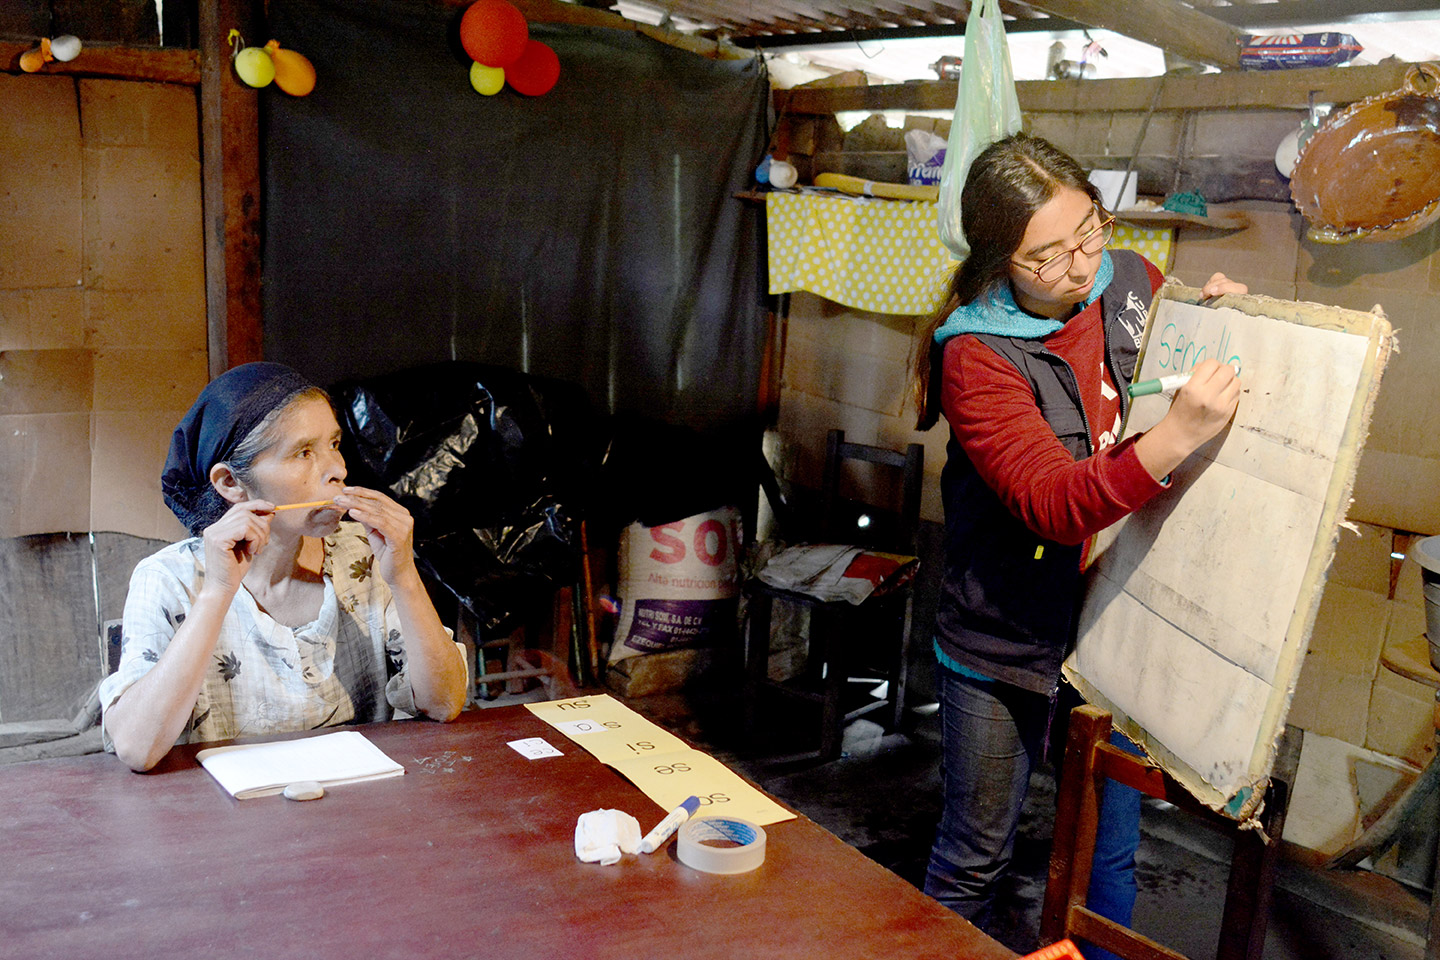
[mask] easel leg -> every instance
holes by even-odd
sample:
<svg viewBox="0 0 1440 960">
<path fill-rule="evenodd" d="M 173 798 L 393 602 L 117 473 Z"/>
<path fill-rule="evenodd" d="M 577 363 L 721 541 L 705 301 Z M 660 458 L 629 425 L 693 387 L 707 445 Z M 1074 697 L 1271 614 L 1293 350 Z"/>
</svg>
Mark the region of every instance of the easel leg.
<svg viewBox="0 0 1440 960">
<path fill-rule="evenodd" d="M 1265 800 L 1265 809 L 1261 816 L 1262 830 L 1236 830 L 1231 870 L 1222 920 L 1217 960 L 1257 960 L 1262 956 L 1272 896 L 1275 869 L 1288 806 L 1288 783 L 1272 778 Z"/>
</svg>

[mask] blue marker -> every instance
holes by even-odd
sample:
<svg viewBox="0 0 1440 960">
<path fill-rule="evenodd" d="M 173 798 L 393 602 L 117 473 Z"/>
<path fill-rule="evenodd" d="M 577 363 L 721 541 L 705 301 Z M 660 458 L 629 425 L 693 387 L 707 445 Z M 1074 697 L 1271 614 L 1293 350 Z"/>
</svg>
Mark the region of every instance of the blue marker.
<svg viewBox="0 0 1440 960">
<path fill-rule="evenodd" d="M 1160 378 L 1133 383 L 1128 387 L 1129 397 L 1134 398 L 1157 394 L 1181 388 L 1191 380 L 1191 374 L 1174 375 L 1166 376 Z"/>
<path fill-rule="evenodd" d="M 658 849 L 678 828 L 684 822 L 697 811 L 700 804 L 699 797 L 691 795 L 672 811 L 641 840 L 639 847 L 639 853 L 651 853 Z"/>
</svg>

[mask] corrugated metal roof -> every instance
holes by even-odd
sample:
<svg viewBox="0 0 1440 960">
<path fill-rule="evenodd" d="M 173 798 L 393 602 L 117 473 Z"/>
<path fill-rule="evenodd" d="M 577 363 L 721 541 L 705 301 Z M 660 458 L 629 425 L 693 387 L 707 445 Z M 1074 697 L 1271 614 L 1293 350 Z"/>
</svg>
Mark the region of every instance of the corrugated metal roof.
<svg viewBox="0 0 1440 960">
<path fill-rule="evenodd" d="M 966 0 L 625 0 L 619 5 L 626 14 L 719 39 L 771 48 L 792 44 L 941 35 L 962 31 L 970 6 Z M 1271 33 L 1314 25 L 1330 26 L 1440 17 L 1435 0 L 1170 0 L 1172 6 L 1185 7 L 1232 27 L 1249 32 Z M 1009 33 L 1071 30 L 1098 24 L 1083 24 L 1046 12 L 1044 0 L 1034 3 L 1000 0 Z M 1111 9 L 1123 9 L 1127 4 L 1117 1 Z M 1144 3 L 1129 4 L 1144 9 Z"/>
</svg>

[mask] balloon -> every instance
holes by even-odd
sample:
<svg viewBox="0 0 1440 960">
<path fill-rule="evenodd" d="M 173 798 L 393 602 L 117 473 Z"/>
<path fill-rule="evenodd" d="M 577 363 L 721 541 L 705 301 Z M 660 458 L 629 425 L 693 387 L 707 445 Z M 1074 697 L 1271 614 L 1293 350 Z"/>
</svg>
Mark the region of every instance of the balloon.
<svg viewBox="0 0 1440 960">
<path fill-rule="evenodd" d="M 316 74 L 312 63 L 304 56 L 292 50 L 281 48 L 278 41 L 271 40 L 264 48 L 274 63 L 274 79 L 277 86 L 283 91 L 294 96 L 303 97 L 312 92 L 316 83 Z"/>
<path fill-rule="evenodd" d="M 37 48 L 22 53 L 19 59 L 19 65 L 23 72 L 32 73 L 39 71 L 45 63 L 45 59 L 41 50 Z"/>
<path fill-rule="evenodd" d="M 80 40 L 73 35 L 61 35 L 51 40 L 51 49 L 53 57 L 58 61 L 67 62 L 75 59 L 81 51 L 82 45 Z"/>
<path fill-rule="evenodd" d="M 769 183 L 776 188 L 786 189 L 794 186 L 798 178 L 798 171 L 794 166 L 784 161 L 773 161 L 769 173 Z"/>
<path fill-rule="evenodd" d="M 534 96 L 543 95 L 553 88 L 559 78 L 560 68 L 558 57 L 550 47 L 538 41 L 530 40 L 527 44 L 523 54 L 507 71 L 506 78 L 513 89 L 525 95 Z"/>
<path fill-rule="evenodd" d="M 488 96 L 496 94 L 505 84 L 505 69 L 489 67 L 477 62 L 471 64 L 470 73 L 470 81 L 472 86 L 478 93 Z"/>
<path fill-rule="evenodd" d="M 523 54 L 528 38 L 528 27 L 522 13 L 506 0 L 477 0 L 463 14 L 459 29 L 461 44 L 472 60 L 490 67 L 507 68 Z"/>
<path fill-rule="evenodd" d="M 264 49 L 257 47 L 248 47 L 241 50 L 235 58 L 235 69 L 241 80 L 250 86 L 257 88 L 265 87 L 275 79 L 276 70 L 274 62 Z"/>
</svg>

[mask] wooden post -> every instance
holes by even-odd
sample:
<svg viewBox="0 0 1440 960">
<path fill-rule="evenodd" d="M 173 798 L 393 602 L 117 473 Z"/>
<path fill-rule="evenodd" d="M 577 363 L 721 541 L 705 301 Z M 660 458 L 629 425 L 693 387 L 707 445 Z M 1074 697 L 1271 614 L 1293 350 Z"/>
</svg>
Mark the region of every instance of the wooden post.
<svg viewBox="0 0 1440 960">
<path fill-rule="evenodd" d="M 582 682 L 587 684 L 597 682 L 600 675 L 600 656 L 594 580 L 588 536 L 588 523 L 583 518 L 579 524 L 580 557 L 581 571 L 580 585 L 581 595 L 580 600 L 584 618 L 585 642 L 582 646 L 586 653 L 586 659 L 578 671 Z"/>
<path fill-rule="evenodd" d="M 239 30 L 248 45 L 264 45 L 263 20 L 256 0 L 199 0 L 201 86 L 202 194 L 205 252 L 209 371 L 212 378 L 236 365 L 262 358 L 259 132 L 257 91 L 241 83 L 233 73 L 227 35 L 232 28 Z"/>
</svg>

